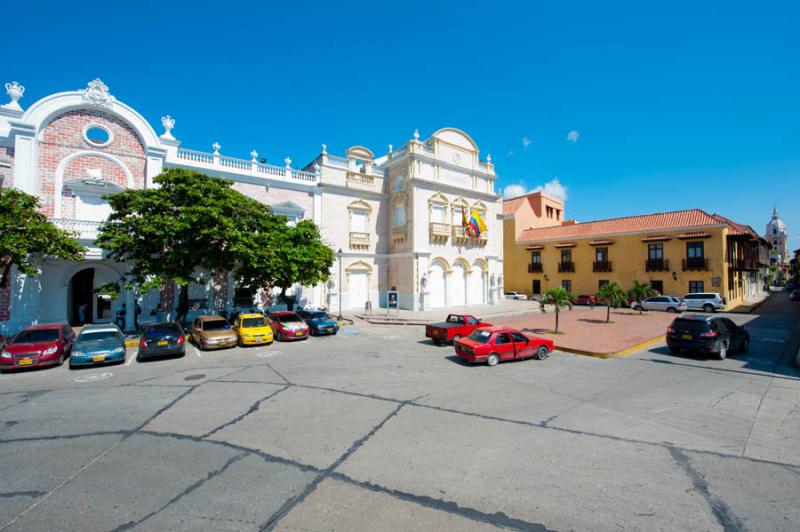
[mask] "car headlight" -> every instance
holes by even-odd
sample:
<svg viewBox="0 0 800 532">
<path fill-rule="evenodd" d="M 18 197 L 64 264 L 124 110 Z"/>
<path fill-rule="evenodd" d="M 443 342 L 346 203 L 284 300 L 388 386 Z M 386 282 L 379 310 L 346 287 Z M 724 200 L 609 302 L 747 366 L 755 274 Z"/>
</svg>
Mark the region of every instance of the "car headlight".
<svg viewBox="0 0 800 532">
<path fill-rule="evenodd" d="M 80 351 L 73 351 L 71 354 L 72 356 L 81 357 L 85 356 L 85 353 Z"/>
<path fill-rule="evenodd" d="M 246 338 L 250 338 L 253 336 L 250 334 L 243 334 L 243 337 Z"/>
<path fill-rule="evenodd" d="M 112 353 L 121 353 L 125 351 L 125 348 L 123 347 L 116 347 L 118 348 L 113 349 Z"/>
<path fill-rule="evenodd" d="M 42 355 L 50 355 L 56 353 L 58 349 L 58 346 L 56 345 L 53 346 L 43 351 Z"/>
<path fill-rule="evenodd" d="M 5 350 L 4 349 L 1 353 L 0 351 L 0 357 L 5 358 L 12 358 L 12 354 Z"/>
</svg>

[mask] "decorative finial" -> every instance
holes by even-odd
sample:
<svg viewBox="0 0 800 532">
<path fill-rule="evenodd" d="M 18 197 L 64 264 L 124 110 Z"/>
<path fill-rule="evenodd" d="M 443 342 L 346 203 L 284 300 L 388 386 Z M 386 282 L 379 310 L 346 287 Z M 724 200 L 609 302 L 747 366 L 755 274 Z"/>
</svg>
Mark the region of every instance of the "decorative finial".
<svg viewBox="0 0 800 532">
<path fill-rule="evenodd" d="M 112 107 L 116 99 L 110 95 L 108 86 L 102 82 L 103 81 L 98 78 L 88 83 L 87 88 L 83 90 L 83 100 L 92 106 L 109 108 Z"/>
<path fill-rule="evenodd" d="M 326 144 L 322 144 L 321 146 L 322 148 L 322 152 L 323 154 L 327 154 L 327 146 Z"/>
<path fill-rule="evenodd" d="M 292 160 L 287 156 L 284 160 L 284 161 L 286 168 L 291 168 Z"/>
<path fill-rule="evenodd" d="M 254 148 L 250 153 L 252 162 L 257 162 L 258 155 L 259 155 L 257 151 Z"/>
<path fill-rule="evenodd" d="M 418 129 L 415 129 L 413 135 L 414 140 L 417 141 L 419 140 L 420 136 Z"/>
<path fill-rule="evenodd" d="M 12 81 L 11 83 L 6 83 L 5 86 L 6 92 L 11 101 L 8 103 L 3 105 L 2 107 L 13 110 L 19 111 L 23 110 L 19 104 L 18 101 L 23 95 L 25 91 L 25 87 L 21 85 L 16 81 Z"/>
<path fill-rule="evenodd" d="M 393 146 L 394 145 L 390 144 L 389 143 L 388 148 L 389 153 L 392 153 L 393 151 Z"/>
<path fill-rule="evenodd" d="M 317 163 L 316 162 L 313 166 L 315 175 L 319 175 L 320 174 L 321 166 Z"/>
<path fill-rule="evenodd" d="M 490 153 L 488 154 L 487 155 L 487 159 L 486 157 L 487 163 L 491 163 L 492 159 L 492 157 Z"/>
<path fill-rule="evenodd" d="M 221 146 L 218 142 L 214 142 L 212 145 L 212 149 L 214 150 L 214 155 L 219 155 L 219 151 L 221 147 Z"/>
<path fill-rule="evenodd" d="M 175 127 L 175 120 L 170 115 L 166 115 L 161 117 L 161 121 L 163 128 L 164 126 L 165 132 L 161 136 L 161 138 L 170 140 L 174 140 L 174 136 L 171 134 L 171 130 Z"/>
</svg>

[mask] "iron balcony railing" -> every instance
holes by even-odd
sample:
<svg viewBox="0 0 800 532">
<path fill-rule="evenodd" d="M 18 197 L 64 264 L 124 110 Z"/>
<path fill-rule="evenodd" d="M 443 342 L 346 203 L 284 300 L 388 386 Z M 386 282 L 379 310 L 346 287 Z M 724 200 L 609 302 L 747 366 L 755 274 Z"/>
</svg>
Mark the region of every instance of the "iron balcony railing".
<svg viewBox="0 0 800 532">
<path fill-rule="evenodd" d="M 593 272 L 612 272 L 612 261 L 594 261 L 593 264 Z"/>
<path fill-rule="evenodd" d="M 668 259 L 647 259 L 645 264 L 645 268 L 647 272 L 669 271 L 670 268 Z"/>
<path fill-rule="evenodd" d="M 682 263 L 683 267 L 683 271 L 692 271 L 709 270 L 709 263 L 707 258 L 699 257 L 693 257 L 689 258 L 683 259 Z"/>
<path fill-rule="evenodd" d="M 528 266 L 528 273 L 542 273 L 543 271 L 543 267 L 542 263 L 529 263 Z"/>
<path fill-rule="evenodd" d="M 575 266 L 574 262 L 563 261 L 558 263 L 558 273 L 573 273 L 575 270 Z"/>
</svg>

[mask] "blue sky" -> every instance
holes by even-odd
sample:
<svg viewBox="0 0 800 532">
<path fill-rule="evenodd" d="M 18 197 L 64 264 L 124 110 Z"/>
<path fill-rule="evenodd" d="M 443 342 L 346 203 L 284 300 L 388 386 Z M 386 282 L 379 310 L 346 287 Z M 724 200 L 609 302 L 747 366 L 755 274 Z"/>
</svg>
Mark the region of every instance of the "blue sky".
<svg viewBox="0 0 800 532">
<path fill-rule="evenodd" d="M 18 80 L 27 87 L 23 107 L 51 92 L 81 88 L 95 76 L 104 79 L 115 96 L 136 108 L 160 131 L 159 116 L 169 113 L 178 121 L 173 134 L 189 148 L 207 150 L 218 140 L 225 155 L 244 157 L 254 148 L 278 165 L 288 154 L 300 167 L 315 156 L 324 142 L 334 154 L 360 143 L 382 154 L 388 144 L 401 145 L 418 127 L 423 137 L 446 125 L 465 129 L 495 161 L 499 186 L 520 185 L 526 191 L 557 179 L 567 190 L 567 215 L 582 220 L 696 207 L 723 214 L 762 231 L 775 204 L 792 232 L 791 247 L 800 247 L 800 35 L 798 2 L 527 2 L 295 2 L 242 2 L 72 3 L 13 2 L 2 7 L 6 20 L 0 81 Z M 574 143 L 567 138 L 571 130 L 579 133 Z"/>
</svg>

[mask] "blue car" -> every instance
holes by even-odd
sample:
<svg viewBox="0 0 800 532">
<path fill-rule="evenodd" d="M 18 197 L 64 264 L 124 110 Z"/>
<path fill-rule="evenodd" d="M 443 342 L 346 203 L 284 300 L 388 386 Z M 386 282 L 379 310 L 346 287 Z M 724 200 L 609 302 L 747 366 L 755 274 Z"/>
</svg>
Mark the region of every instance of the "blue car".
<svg viewBox="0 0 800 532">
<path fill-rule="evenodd" d="M 73 344 L 72 350 L 69 360 L 69 367 L 72 369 L 77 367 L 111 363 L 121 363 L 125 361 L 125 352 L 124 337 L 118 327 L 112 324 L 85 325 Z"/>
<path fill-rule="evenodd" d="M 315 310 L 300 310 L 296 312 L 306 322 L 309 327 L 309 332 L 311 336 L 334 335 L 338 332 L 339 328 L 338 321 L 323 311 Z"/>
</svg>

